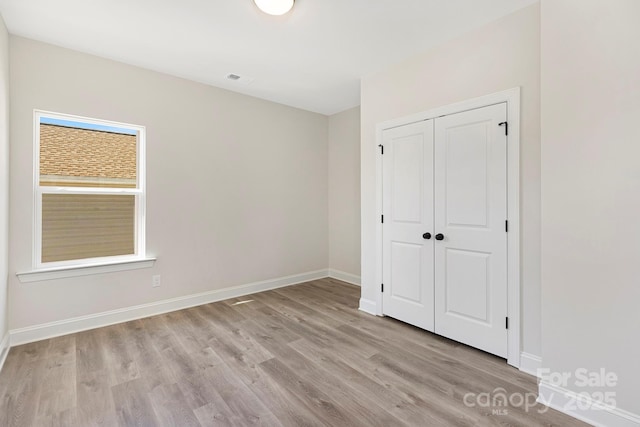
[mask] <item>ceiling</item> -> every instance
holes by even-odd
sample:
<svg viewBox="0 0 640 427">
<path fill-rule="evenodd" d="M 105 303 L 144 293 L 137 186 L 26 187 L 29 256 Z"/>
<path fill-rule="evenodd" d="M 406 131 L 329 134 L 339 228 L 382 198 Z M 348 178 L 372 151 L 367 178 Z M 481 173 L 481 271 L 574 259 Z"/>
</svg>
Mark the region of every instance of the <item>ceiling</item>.
<svg viewBox="0 0 640 427">
<path fill-rule="evenodd" d="M 297 0 L 293 10 L 285 16 L 275 17 L 260 12 L 250 0 L 0 0 L 0 9 L 10 33 L 185 78 L 280 103 L 328 115 L 360 105 L 360 77 L 377 71 L 533 3 L 538 0 Z M 226 78 L 231 72 L 242 77 L 235 82 Z"/>
</svg>

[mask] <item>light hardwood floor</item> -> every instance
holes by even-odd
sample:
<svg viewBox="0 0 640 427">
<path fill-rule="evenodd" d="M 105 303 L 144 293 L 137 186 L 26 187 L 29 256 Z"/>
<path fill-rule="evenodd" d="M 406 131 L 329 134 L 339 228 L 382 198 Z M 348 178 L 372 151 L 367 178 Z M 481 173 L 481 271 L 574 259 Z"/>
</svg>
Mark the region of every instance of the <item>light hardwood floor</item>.
<svg viewBox="0 0 640 427">
<path fill-rule="evenodd" d="M 357 311 L 359 288 L 329 278 L 321 280 L 12 348 L 0 376 L 0 426 L 224 426 L 228 425 L 301 426 L 475 426 L 479 425 L 558 426 L 584 425 L 572 418 L 538 405 L 525 410 L 518 396 L 535 396 L 536 379 L 508 366 L 504 360 L 388 318 L 379 318 Z M 482 392 L 496 397 L 501 392 L 513 396 L 517 406 L 471 406 Z"/>
</svg>

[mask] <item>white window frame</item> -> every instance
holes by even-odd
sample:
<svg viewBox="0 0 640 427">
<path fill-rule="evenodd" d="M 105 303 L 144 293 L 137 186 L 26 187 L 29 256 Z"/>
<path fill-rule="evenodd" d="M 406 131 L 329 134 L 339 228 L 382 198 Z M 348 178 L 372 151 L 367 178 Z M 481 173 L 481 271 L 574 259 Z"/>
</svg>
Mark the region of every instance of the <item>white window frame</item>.
<svg viewBox="0 0 640 427">
<path fill-rule="evenodd" d="M 146 130 L 145 126 L 136 125 L 39 110 L 34 110 L 34 181 L 33 186 L 34 201 L 33 266 L 34 272 L 71 269 L 103 266 L 113 264 L 128 264 L 138 261 L 148 261 L 152 259 L 146 257 L 146 236 L 145 232 L 146 198 Z M 137 167 L 136 174 L 137 184 L 136 188 L 121 188 L 40 186 L 40 122 L 43 117 L 48 118 L 73 121 L 90 124 L 129 129 L 137 132 Z M 134 254 L 127 255 L 100 257 L 42 263 L 42 202 L 44 194 L 84 194 L 93 195 L 112 194 L 135 195 L 135 209 Z"/>
</svg>

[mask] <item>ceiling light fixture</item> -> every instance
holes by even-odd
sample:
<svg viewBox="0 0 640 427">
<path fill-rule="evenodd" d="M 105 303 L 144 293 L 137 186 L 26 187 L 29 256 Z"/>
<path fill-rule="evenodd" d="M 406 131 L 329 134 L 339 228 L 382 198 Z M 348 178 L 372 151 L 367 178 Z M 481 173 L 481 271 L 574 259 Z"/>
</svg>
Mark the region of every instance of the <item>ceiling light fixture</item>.
<svg viewBox="0 0 640 427">
<path fill-rule="evenodd" d="M 294 0 L 254 0 L 254 2 L 259 9 L 268 14 L 273 15 L 281 15 L 285 14 L 291 10 L 294 4 Z"/>
</svg>

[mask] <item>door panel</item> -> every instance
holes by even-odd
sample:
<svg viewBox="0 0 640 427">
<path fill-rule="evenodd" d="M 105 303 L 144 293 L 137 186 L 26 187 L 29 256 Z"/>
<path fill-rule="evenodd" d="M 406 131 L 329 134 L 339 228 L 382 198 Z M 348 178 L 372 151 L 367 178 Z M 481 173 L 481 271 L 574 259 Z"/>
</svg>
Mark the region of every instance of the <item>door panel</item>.
<svg viewBox="0 0 640 427">
<path fill-rule="evenodd" d="M 487 195 L 487 162 L 488 122 L 479 122 L 448 129 L 448 140 L 445 147 L 446 171 L 445 180 L 447 200 L 445 212 L 447 225 L 453 226 L 487 227 L 488 204 Z"/>
<path fill-rule="evenodd" d="M 420 305 L 422 301 L 422 290 L 421 281 L 422 259 L 423 255 L 422 244 L 417 245 L 398 242 L 391 242 L 391 266 L 390 270 L 391 276 L 389 291 L 392 299 L 401 300 Z"/>
<path fill-rule="evenodd" d="M 505 103 L 438 118 L 435 122 L 435 232 L 444 234 L 444 239 L 435 243 L 435 331 L 439 334 L 503 357 L 507 356 L 507 332 L 504 325 L 507 312 L 507 242 L 505 224 L 507 218 L 506 189 L 506 137 L 500 123 L 506 121 L 506 105 Z"/>
<path fill-rule="evenodd" d="M 422 235 L 427 232 L 433 233 L 433 121 L 425 121 L 383 131 L 384 154 L 383 159 L 383 210 L 384 214 L 383 233 L 383 313 L 387 315 L 431 331 L 434 327 L 433 252 L 433 239 L 425 240 Z"/>
<path fill-rule="evenodd" d="M 424 163 L 423 165 L 424 135 L 416 134 L 394 139 L 391 156 L 393 163 L 391 188 L 399 191 L 391 191 L 392 204 L 393 208 L 391 213 L 394 222 L 400 222 L 420 224 L 422 219 L 422 199 L 420 195 L 423 191 Z"/>
<path fill-rule="evenodd" d="M 445 249 L 445 275 L 446 279 L 444 283 L 445 309 L 447 313 L 478 322 L 489 323 L 490 302 L 487 297 L 490 293 L 489 287 L 490 281 L 490 254 L 456 249 Z M 474 287 L 469 287 L 468 283 L 474 283 Z"/>
</svg>

